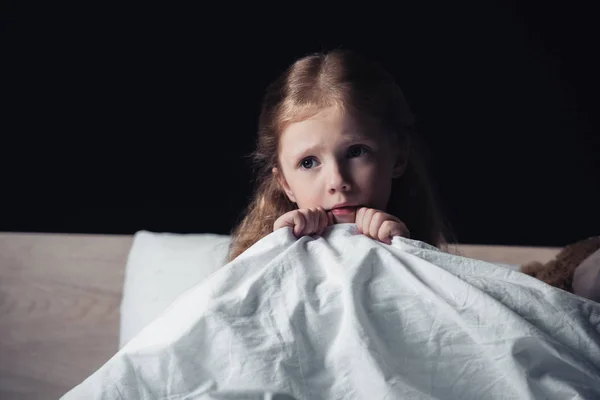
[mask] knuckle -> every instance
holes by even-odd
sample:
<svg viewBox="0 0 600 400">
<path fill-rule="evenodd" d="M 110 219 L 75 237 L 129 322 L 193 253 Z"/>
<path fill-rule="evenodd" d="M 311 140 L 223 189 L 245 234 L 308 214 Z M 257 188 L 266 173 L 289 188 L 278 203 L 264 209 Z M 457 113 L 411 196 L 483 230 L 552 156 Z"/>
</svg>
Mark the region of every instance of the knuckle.
<svg viewBox="0 0 600 400">
<path fill-rule="evenodd" d="M 390 230 L 394 226 L 394 222 L 389 220 L 384 220 L 381 225 L 382 229 Z"/>
<path fill-rule="evenodd" d="M 387 219 L 385 214 L 381 212 L 376 212 L 373 217 L 373 223 L 374 223 L 379 226 L 380 225 L 381 225 L 385 222 L 387 222 Z"/>
<path fill-rule="evenodd" d="M 370 209 L 367 213 L 368 216 L 371 221 L 376 217 L 377 213 L 377 211 L 373 209 Z"/>
</svg>

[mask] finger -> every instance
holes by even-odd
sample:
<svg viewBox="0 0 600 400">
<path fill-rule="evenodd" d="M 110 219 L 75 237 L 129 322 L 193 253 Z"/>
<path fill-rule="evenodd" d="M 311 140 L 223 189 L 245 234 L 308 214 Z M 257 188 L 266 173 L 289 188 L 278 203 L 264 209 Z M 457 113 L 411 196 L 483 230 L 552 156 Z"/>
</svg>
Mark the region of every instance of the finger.
<svg viewBox="0 0 600 400">
<path fill-rule="evenodd" d="M 389 244 L 391 244 L 392 237 L 397 236 L 410 237 L 410 233 L 408 231 L 405 224 L 402 222 L 387 220 L 389 221 L 384 221 L 378 233 L 378 239 Z"/>
<path fill-rule="evenodd" d="M 319 234 L 321 227 L 321 213 L 318 208 L 311 209 L 312 211 L 312 216 L 313 222 L 312 220 L 313 225 L 312 229 L 311 234 Z"/>
<path fill-rule="evenodd" d="M 311 234 L 318 235 L 320 230 L 321 224 L 321 220 L 320 211 L 318 207 L 317 208 L 311 209 L 313 213 L 312 217 L 314 226 L 313 230 Z"/>
<path fill-rule="evenodd" d="M 278 218 L 274 223 L 273 228 L 274 231 L 280 229 L 284 227 L 289 227 L 294 228 L 295 224 L 294 219 L 294 215 L 299 211 L 296 210 L 286 213 Z"/>
<path fill-rule="evenodd" d="M 334 225 L 335 223 L 335 221 L 333 213 L 330 211 L 328 211 L 327 214 L 327 218 L 328 226 Z"/>
<path fill-rule="evenodd" d="M 310 233 L 311 219 L 311 213 L 310 209 L 301 209 L 300 211 L 304 217 L 305 224 L 301 233 L 303 235 L 311 234 Z"/>
<path fill-rule="evenodd" d="M 300 237 L 304 229 L 306 224 L 304 215 L 300 212 L 297 212 L 292 214 L 292 220 L 294 228 L 294 234 L 297 238 Z"/>
<path fill-rule="evenodd" d="M 318 207 L 319 220 L 318 235 L 322 235 L 325 229 L 327 228 L 328 224 L 328 217 L 325 211 L 322 207 Z"/>
<path fill-rule="evenodd" d="M 385 213 L 381 212 L 375 212 L 372 217 L 370 223 L 368 227 L 369 236 L 370 236 L 376 240 L 379 236 L 379 231 L 383 223 L 387 220 L 386 215 Z"/>
<path fill-rule="evenodd" d="M 408 238 L 410 238 L 410 233 L 408 229 L 405 224 L 401 221 L 397 221 L 393 226 L 392 230 L 390 234 L 391 237 L 396 236 L 400 236 Z"/>
<path fill-rule="evenodd" d="M 397 224 L 397 222 L 388 220 L 383 222 L 379 230 L 377 237 L 380 241 L 391 245 L 391 241 L 392 233 L 394 229 L 394 224 Z"/>
<path fill-rule="evenodd" d="M 363 233 L 362 227 L 363 225 L 363 221 L 365 212 L 367 209 L 366 207 L 363 207 L 359 208 L 356 214 L 355 221 L 355 223 L 357 226 L 359 233 Z"/>
<path fill-rule="evenodd" d="M 373 238 L 376 238 L 376 236 L 372 236 L 370 230 L 371 223 L 374 216 L 377 212 L 377 210 L 375 209 L 367 209 L 363 218 L 362 226 L 363 232 L 366 236 Z"/>
<path fill-rule="evenodd" d="M 286 224 L 284 220 L 284 216 L 281 216 L 274 222 L 273 227 L 273 231 L 275 231 L 282 228 L 282 227 L 286 226 Z"/>
<path fill-rule="evenodd" d="M 318 212 L 316 208 L 310 208 L 308 211 L 307 227 L 305 228 L 306 234 L 311 235 L 315 234 L 318 230 L 319 221 L 319 217 Z"/>
</svg>

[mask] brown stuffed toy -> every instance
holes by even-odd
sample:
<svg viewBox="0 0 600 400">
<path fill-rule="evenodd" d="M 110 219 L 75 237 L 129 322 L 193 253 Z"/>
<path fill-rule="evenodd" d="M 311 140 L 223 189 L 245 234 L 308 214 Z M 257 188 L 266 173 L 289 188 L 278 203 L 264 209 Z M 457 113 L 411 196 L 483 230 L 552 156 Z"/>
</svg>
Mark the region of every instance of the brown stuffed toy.
<svg viewBox="0 0 600 400">
<path fill-rule="evenodd" d="M 568 245 L 561 250 L 554 259 L 544 264 L 537 262 L 531 262 L 521 266 L 521 272 L 536 278 L 550 285 L 589 299 L 600 302 L 600 236 L 594 236 Z"/>
</svg>

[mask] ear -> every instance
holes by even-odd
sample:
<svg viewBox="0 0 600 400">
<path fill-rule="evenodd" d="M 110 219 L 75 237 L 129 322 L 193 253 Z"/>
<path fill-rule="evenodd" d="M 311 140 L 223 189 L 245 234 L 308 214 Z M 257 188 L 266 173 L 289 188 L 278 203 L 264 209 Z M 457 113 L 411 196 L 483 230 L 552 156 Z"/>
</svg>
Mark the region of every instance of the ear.
<svg viewBox="0 0 600 400">
<path fill-rule="evenodd" d="M 392 173 L 392 177 L 395 179 L 403 176 L 406 170 L 408 163 L 410 155 L 410 147 L 408 142 L 409 138 L 407 137 L 404 144 L 403 142 L 400 146 L 397 140 L 395 141 L 394 158 L 394 164 Z"/>
<path fill-rule="evenodd" d="M 281 171 L 279 171 L 277 167 L 272 168 L 272 173 L 282 189 L 285 193 L 291 202 L 296 203 L 296 199 L 287 182 Z"/>
</svg>

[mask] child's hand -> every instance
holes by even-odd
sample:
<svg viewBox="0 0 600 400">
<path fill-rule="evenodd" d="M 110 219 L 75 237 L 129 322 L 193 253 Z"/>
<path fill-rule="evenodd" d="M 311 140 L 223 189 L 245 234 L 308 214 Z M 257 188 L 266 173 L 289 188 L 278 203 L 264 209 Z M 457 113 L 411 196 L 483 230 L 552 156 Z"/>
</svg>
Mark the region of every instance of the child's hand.
<svg viewBox="0 0 600 400">
<path fill-rule="evenodd" d="M 288 212 L 283 215 L 276 220 L 273 226 L 273 231 L 288 226 L 293 228 L 294 235 L 298 237 L 315 234 L 320 236 L 328 225 L 333 225 L 334 222 L 332 214 L 325 211 L 321 206 L 317 208 L 305 209 L 299 209 Z"/>
<path fill-rule="evenodd" d="M 364 234 L 367 236 L 385 243 L 391 244 L 391 238 L 394 236 L 410 237 L 410 233 L 404 223 L 394 216 L 378 210 L 370 208 L 362 207 L 357 211 L 355 221 L 359 232 Z"/>
</svg>

